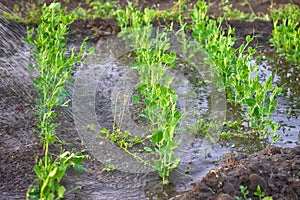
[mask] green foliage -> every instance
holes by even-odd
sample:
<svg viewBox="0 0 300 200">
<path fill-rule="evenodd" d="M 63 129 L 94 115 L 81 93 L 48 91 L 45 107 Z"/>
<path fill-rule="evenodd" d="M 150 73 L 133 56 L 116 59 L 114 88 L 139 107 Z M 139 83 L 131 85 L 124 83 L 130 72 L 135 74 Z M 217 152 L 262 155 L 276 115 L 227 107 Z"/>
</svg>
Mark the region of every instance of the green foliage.
<svg viewBox="0 0 300 200">
<path fill-rule="evenodd" d="M 273 24 L 274 28 L 272 32 L 272 37 L 270 41 L 280 55 L 285 57 L 288 61 L 296 63 L 300 69 L 300 30 L 299 26 L 300 18 L 300 7 L 296 5 L 291 4 L 287 4 L 282 8 L 272 10 L 271 16 L 273 20 Z"/>
<path fill-rule="evenodd" d="M 85 5 L 86 3 L 88 8 L 83 8 L 82 6 L 78 6 L 75 10 L 74 8 L 73 12 L 72 12 L 76 18 L 85 19 L 104 18 L 110 18 L 115 17 L 115 12 L 117 9 L 117 4 L 115 1 L 107 0 L 109 1 L 99 0 L 85 0 Z"/>
<path fill-rule="evenodd" d="M 257 76 L 258 66 L 250 63 L 256 50 L 251 47 L 248 47 L 253 38 L 254 37 L 246 36 L 246 44 L 242 44 L 239 48 L 235 49 L 233 46 L 236 40 L 233 36 L 235 30 L 229 27 L 226 33 L 221 27 L 223 19 L 219 17 L 217 21 L 208 18 L 206 14 L 208 10 L 206 2 L 198 1 L 191 14 L 192 24 L 192 36 L 197 41 L 200 46 L 204 47 L 222 75 L 223 82 L 226 88 L 228 100 L 231 104 L 243 106 L 242 107 L 244 111 L 243 117 L 249 122 L 249 126 L 257 130 L 262 136 L 271 136 L 274 142 L 278 140 L 279 136 L 276 132 L 279 126 L 269 118 L 273 112 L 278 102 L 274 99 L 276 95 L 280 94 L 282 88 L 274 87 L 273 84 L 273 77 L 269 76 L 265 82 L 261 83 L 258 74 Z"/>
<path fill-rule="evenodd" d="M 257 188 L 255 192 L 254 191 L 254 195 L 259 197 L 260 200 L 272 200 L 273 198 L 271 196 L 265 197 L 265 192 L 261 190 L 260 186 L 258 185 L 257 184 Z"/>
<path fill-rule="evenodd" d="M 228 1 L 230 0 L 222 0 L 222 8 L 219 10 L 223 11 L 224 15 L 225 18 L 229 20 L 240 20 L 249 21 L 253 21 L 257 19 L 266 21 L 270 21 L 270 17 L 269 14 L 256 14 L 253 9 L 251 5 L 248 0 L 244 0 L 239 4 L 242 6 L 246 6 L 250 9 L 251 13 L 249 14 L 235 8 L 235 9 L 232 8 L 232 4 Z"/>
<path fill-rule="evenodd" d="M 273 198 L 271 197 L 265 197 L 261 200 L 273 200 Z"/>
<path fill-rule="evenodd" d="M 212 143 L 215 143 L 216 141 L 214 137 L 209 133 L 215 132 L 219 132 L 221 127 L 220 124 L 213 122 L 206 121 L 202 119 L 198 121 L 197 127 L 196 134 L 198 134 L 202 136 L 204 136 L 209 139 Z M 221 132 L 219 133 L 221 138 L 224 139 L 228 138 L 229 136 L 228 134 L 224 132 Z"/>
<path fill-rule="evenodd" d="M 248 191 L 247 186 L 242 186 L 241 184 L 240 189 L 241 193 L 244 199 L 245 200 L 251 200 L 251 198 L 247 198 L 248 193 L 249 195 L 249 189 Z"/>
<path fill-rule="evenodd" d="M 128 151 L 128 148 L 130 148 L 137 144 L 138 144 L 143 142 L 141 138 L 137 137 L 132 137 L 131 133 L 130 133 L 127 131 L 122 132 L 119 128 L 118 128 L 113 131 L 112 132 L 104 128 L 100 132 L 101 134 L 105 134 L 106 138 L 110 140 L 112 142 L 117 143 L 120 148 L 126 151 Z M 100 136 L 101 138 L 101 135 Z"/>
<path fill-rule="evenodd" d="M 226 32 L 221 27 L 224 18 L 219 18 L 216 20 L 209 19 L 207 15 L 208 7 L 205 2 L 198 1 L 192 10 L 190 10 L 190 16 L 192 23 L 190 26 L 185 24 L 185 17 L 180 14 L 178 18 L 181 28 L 176 35 L 182 45 L 182 50 L 186 57 L 190 58 L 194 56 L 196 51 L 203 47 L 207 52 L 209 57 L 213 62 L 211 62 L 211 70 L 221 74 L 222 81 L 225 86 L 228 100 L 233 105 L 242 107 L 242 117 L 248 122 L 249 126 L 257 131 L 263 137 L 271 136 L 274 142 L 280 138 L 276 132 L 279 126 L 269 118 L 274 111 L 277 104 L 276 95 L 280 94 L 281 89 L 273 85 L 273 75 L 269 76 L 264 82 L 259 79 L 257 66 L 251 62 L 256 51 L 255 49 L 249 46 L 254 38 L 249 36 L 246 37 L 246 43 L 237 48 L 233 47 L 236 40 L 233 35 L 235 30 L 229 27 Z M 137 57 L 133 67 L 139 72 L 141 82 L 137 88 L 146 107 L 142 116 L 150 122 L 150 129 L 152 145 L 159 148 L 148 147 L 144 148 L 147 152 L 159 154 L 160 158 L 155 167 L 163 178 L 169 175 L 166 169 L 167 163 L 165 158 L 172 158 L 170 163 L 178 163 L 171 151 L 167 152 L 164 148 L 169 143 L 169 149 L 175 148 L 179 144 L 175 143 L 171 144 L 172 138 L 174 137 L 173 130 L 176 130 L 178 123 L 182 118 L 177 109 L 172 109 L 175 105 L 177 97 L 173 89 L 169 87 L 172 81 L 166 74 L 167 68 L 173 66 L 176 56 L 174 52 L 165 53 L 169 48 L 170 42 L 165 31 L 156 32 L 156 38 L 150 38 L 153 34 L 151 21 L 162 14 L 147 8 L 142 12 L 136 9 L 130 3 L 124 11 L 117 12 L 119 26 L 122 28 L 121 34 L 127 41 L 131 41 Z M 199 44 L 198 48 L 193 45 L 194 51 L 188 51 L 189 45 L 184 36 L 185 29 L 191 29 L 193 38 Z M 214 124 L 200 120 L 198 126 L 199 131 L 206 136 L 211 129 L 219 129 Z M 228 132 L 221 132 L 222 138 L 229 138 Z M 139 95 L 135 95 L 133 98 L 136 102 L 141 99 Z M 171 135 L 164 127 L 172 127 Z M 160 152 L 164 152 L 164 157 L 161 156 Z M 172 31 L 172 24 L 168 29 Z M 178 2 L 183 7 L 184 3 Z M 212 66 L 216 65 L 217 69 Z"/>
<path fill-rule="evenodd" d="M 224 16 L 228 19 L 233 20 L 245 20 L 251 17 L 250 16 L 250 15 L 241 11 L 237 9 L 233 9 L 232 6 L 232 4 L 227 0 L 222 0 L 222 11 L 224 12 Z"/>
<path fill-rule="evenodd" d="M 150 150 L 148 147 L 148 152 L 156 153 L 159 157 L 159 159 L 154 161 L 154 168 L 159 174 L 163 179 L 163 183 L 168 183 L 167 177 L 170 175 L 170 171 L 177 167 L 180 163 L 180 159 L 176 158 L 173 151 L 180 143 L 174 141 L 175 132 L 178 127 L 178 124 L 183 117 L 180 113 L 176 106 L 177 96 L 172 89 L 158 84 L 149 86 L 150 85 L 142 85 L 138 86 L 137 90 L 145 97 L 144 100 L 146 107 L 144 111 L 147 118 L 150 123 L 151 142 L 154 150 Z"/>
<path fill-rule="evenodd" d="M 105 160 L 105 167 L 101 170 L 104 172 L 111 172 L 115 170 L 116 168 L 117 167 L 113 164 L 111 164 L 111 160 L 107 160 L 106 162 Z"/>
<path fill-rule="evenodd" d="M 240 197 L 236 196 L 236 200 L 251 200 L 251 198 L 246 197 L 249 195 L 249 191 L 247 187 L 247 186 L 240 185 L 240 190 L 242 197 Z M 270 197 L 265 197 L 265 192 L 262 191 L 259 185 L 258 184 L 256 191 L 252 194 L 255 194 L 253 195 L 259 197 L 259 200 L 271 200 L 274 198 Z"/>
<path fill-rule="evenodd" d="M 189 12 L 187 4 L 188 0 L 177 0 L 179 1 L 174 1 L 174 5 L 169 9 L 160 11 L 161 10 L 156 10 L 155 13 L 156 13 L 155 17 L 158 18 L 160 18 L 166 20 L 179 20 L 183 18 L 185 18 L 185 13 Z"/>
<path fill-rule="evenodd" d="M 63 198 L 66 190 L 64 186 L 60 185 L 60 181 L 64 176 L 67 169 L 71 166 L 76 170 L 80 172 L 86 170 L 80 165 L 85 157 L 81 152 L 74 153 L 72 152 L 66 151 L 59 155 L 56 160 L 52 162 L 52 158 L 48 156 L 48 162 L 52 164 L 45 164 L 43 159 L 37 160 L 37 165 L 35 165 L 34 170 L 38 178 L 35 182 L 36 182 L 37 186 L 36 188 L 31 188 L 27 194 L 27 198 L 34 199 L 59 199 Z"/>
<path fill-rule="evenodd" d="M 71 74 L 75 63 L 80 62 L 85 52 L 85 41 L 77 56 L 74 49 L 71 50 L 70 56 L 66 56 L 66 49 L 68 25 L 78 18 L 87 19 L 99 17 L 117 17 L 118 23 L 122 30 L 120 35 L 131 44 L 135 52 L 136 58 L 132 68 L 140 74 L 140 82 L 136 89 L 139 94 L 133 95 L 133 102 L 143 103 L 144 109 L 140 116 L 148 120 L 149 125 L 148 136 L 144 138 L 132 137 L 131 133 L 121 130 L 124 111 L 120 114 L 118 119 L 115 113 L 112 130 L 103 129 L 101 133 L 112 142 L 116 143 L 119 147 L 145 164 L 149 164 L 130 151 L 133 146 L 140 143 L 144 145 L 144 141 L 149 139 L 149 145 L 144 147 L 145 152 L 157 155 L 153 167 L 160 175 L 164 184 L 168 183 L 169 173 L 179 165 L 180 159 L 175 157 L 174 150 L 180 144 L 173 140 L 179 123 L 184 117 L 176 107 L 178 97 L 171 85 L 173 79 L 165 73 L 169 68 L 173 68 L 177 55 L 170 50 L 170 39 L 167 32 L 173 31 L 172 24 L 167 28 L 154 33 L 152 23 L 157 18 L 178 20 L 181 26 L 176 35 L 189 64 L 189 58 L 195 56 L 195 52 L 203 48 L 213 62 L 210 67 L 212 71 L 216 70 L 221 76 L 229 102 L 242 108 L 242 117 L 248 122 L 250 127 L 258 131 L 262 137 L 270 135 L 275 142 L 280 137 L 276 133 L 278 126 L 270 117 L 274 111 L 277 104 L 276 95 L 280 94 L 281 89 L 273 85 L 273 76 L 271 75 L 263 82 L 257 77 L 258 67 L 251 63 L 256 50 L 249 46 L 254 37 L 246 36 L 246 43 L 237 48 L 232 47 L 237 39 L 233 37 L 235 30 L 230 27 L 225 31 L 221 27 L 224 18 L 211 19 L 207 16 L 208 6 L 205 2 L 200 1 L 189 11 L 185 0 L 178 0 L 170 10 L 162 11 L 145 8 L 142 12 L 129 3 L 125 10 L 116 10 L 117 6 L 114 1 L 102 1 L 86 0 L 82 2 L 90 7 L 86 9 L 80 6 L 69 13 L 61 7 L 61 3 L 53 3 L 47 8 L 42 0 L 35 4 L 27 4 L 21 7 L 15 6 L 14 13 L 4 13 L 5 17 L 24 23 L 37 23 L 39 28 L 28 30 L 27 42 L 32 48 L 36 62 L 33 66 L 41 75 L 34 80 L 34 86 L 41 96 L 37 101 L 39 122 L 38 122 L 39 136 L 44 145 L 45 155 L 43 159 L 38 159 L 34 170 L 38 178 L 35 182 L 34 187 L 29 189 L 26 198 L 43 199 L 64 198 L 65 188 L 59 184 L 67 169 L 72 166 L 78 169 L 83 169 L 80 165 L 85 156 L 80 153 L 63 152 L 55 158 L 49 152 L 49 145 L 58 142 L 55 129 L 59 124 L 53 122 L 56 117 L 54 108 L 58 106 L 67 106 L 68 102 L 65 97 L 69 93 L 64 87 L 72 81 Z M 272 16 L 274 23 L 273 37 L 271 41 L 279 53 L 294 62 L 299 62 L 299 39 L 300 29 L 295 30 L 299 25 L 299 8 L 288 4 L 285 9 L 274 10 Z M 224 9 L 227 18 L 237 18 L 253 19 L 257 17 L 253 12 L 250 16 L 236 10 L 232 11 L 229 2 L 224 0 Z M 215 124 L 200 119 L 197 129 L 204 135 L 208 135 L 211 129 L 220 130 Z M 193 45 L 194 51 L 188 51 L 189 45 L 184 34 L 189 28 L 192 32 L 192 36 L 198 45 Z M 243 198 L 247 199 L 248 192 L 247 187 L 240 187 Z M 115 165 L 108 165 L 102 170 L 111 171 L 115 169 Z M 224 131 L 219 134 L 224 139 L 229 138 L 229 133 Z M 255 194 L 261 198 L 265 194 L 258 188 Z M 96 131 L 93 125 L 86 127 L 92 131 Z M 192 25 L 187 25 L 186 18 L 190 18 Z M 239 127 L 241 123 L 226 124 Z M 252 8 L 247 0 L 243 2 Z"/>
<path fill-rule="evenodd" d="M 111 0 L 107 1 L 99 0 L 86 0 L 80 4 L 73 10 L 69 10 L 69 15 L 74 19 L 83 19 L 106 18 L 110 18 L 115 16 L 115 11 L 117 10 L 117 6 L 116 2 Z M 38 0 L 36 3 L 32 2 L 21 2 L 21 5 L 19 6 L 16 4 L 11 12 L 3 12 L 2 15 L 7 19 L 27 24 L 37 24 L 40 19 L 42 15 L 42 7 L 45 6 L 46 2 L 45 0 Z M 67 4 L 71 2 L 68 0 L 63 0 Z"/>
<path fill-rule="evenodd" d="M 152 147 L 145 147 L 146 151 L 157 155 L 159 159 L 154 161 L 154 168 L 162 178 L 164 185 L 168 183 L 167 177 L 170 175 L 170 171 L 176 168 L 180 164 L 180 159 L 176 158 L 174 154 L 174 149 L 180 144 L 173 140 L 179 122 L 183 117 L 175 106 L 178 98 L 171 86 L 172 79 L 166 75 L 167 68 L 173 67 L 176 57 L 174 52 L 166 52 L 170 47 L 170 42 L 166 30 L 157 31 L 155 38 L 151 38 L 153 31 L 151 23 L 155 16 L 155 11 L 147 8 L 143 12 L 136 10 L 130 3 L 123 12 L 118 12 L 118 22 L 122 29 L 122 35 L 127 41 L 131 41 L 131 44 L 135 51 L 136 59 L 132 67 L 140 74 L 140 83 L 136 89 L 141 94 L 145 108 L 142 116 L 147 119 L 150 125 L 148 138 L 150 138 Z M 139 100 L 139 97 L 135 96 L 135 101 Z"/>
<path fill-rule="evenodd" d="M 75 64 L 83 59 L 82 57 L 85 52 L 85 43 L 83 43 L 77 57 L 75 54 L 75 49 L 71 49 L 71 55 L 66 57 L 66 44 L 67 40 L 65 36 L 68 32 L 67 25 L 73 22 L 72 16 L 67 14 L 65 10 L 61 9 L 60 3 L 53 3 L 48 7 L 42 6 L 42 14 L 38 23 L 37 29 L 29 29 L 27 38 L 25 40 L 31 47 L 33 56 L 36 62 L 32 67 L 40 74 L 34 81 L 34 86 L 41 97 L 37 100 L 38 111 L 38 123 L 39 135 L 45 149 L 44 158 L 37 159 L 37 164 L 34 168 L 37 178 L 33 187 L 28 189 L 27 198 L 40 199 L 59 199 L 64 197 L 65 188 L 59 184 L 67 169 L 72 166 L 76 169 L 83 169 L 80 165 L 86 156 L 79 152 L 62 151 L 53 161 L 53 157 L 49 152 L 49 145 L 57 141 L 55 128 L 59 125 L 53 121 L 56 115 L 53 107 L 62 106 L 67 106 L 68 102 L 65 98 L 67 93 L 65 87 L 71 80 L 71 73 Z"/>
<path fill-rule="evenodd" d="M 259 185 L 257 185 L 257 189 L 254 193 L 254 195 L 259 197 L 260 200 L 261 200 L 261 198 L 265 197 L 265 192 L 262 191 Z"/>
<path fill-rule="evenodd" d="M 45 2 L 43 1 L 45 0 L 38 0 L 36 3 L 30 2 L 31 3 L 22 1 L 20 6 L 16 5 L 14 5 L 13 10 L 10 12 L 3 12 L 2 15 L 7 19 L 9 19 L 18 22 L 28 24 L 35 23 L 39 20 L 41 15 L 42 15 L 42 8 Z"/>
<path fill-rule="evenodd" d="M 41 98 L 37 102 L 40 109 L 39 118 L 39 127 L 41 130 L 40 136 L 44 137 L 47 132 L 48 134 L 50 129 L 54 129 L 57 125 L 53 124 L 51 126 L 51 122 L 56 116 L 56 112 L 52 109 L 56 106 L 66 106 L 69 101 L 65 101 L 65 97 L 68 93 L 65 87 L 71 80 L 71 74 L 74 67 L 74 64 L 80 61 L 85 51 L 85 42 L 83 43 L 79 54 L 75 57 L 75 49 L 72 49 L 70 57 L 66 57 L 66 50 L 65 46 L 68 39 L 64 36 L 68 33 L 67 25 L 73 22 L 72 16 L 67 15 L 65 11 L 60 9 L 60 4 L 56 3 L 51 5 L 48 7 L 43 7 L 42 17 L 39 23 L 37 30 L 33 29 L 29 29 L 26 41 L 32 48 L 32 52 L 36 60 L 36 64 L 32 67 L 39 72 L 40 76 L 34 80 L 34 87 L 39 93 Z M 53 139 L 52 137 L 46 137 L 51 144 Z"/>
<path fill-rule="evenodd" d="M 116 166 L 112 164 L 108 164 L 110 165 L 106 165 L 102 170 L 104 172 L 111 172 L 115 170 L 116 168 Z"/>
</svg>

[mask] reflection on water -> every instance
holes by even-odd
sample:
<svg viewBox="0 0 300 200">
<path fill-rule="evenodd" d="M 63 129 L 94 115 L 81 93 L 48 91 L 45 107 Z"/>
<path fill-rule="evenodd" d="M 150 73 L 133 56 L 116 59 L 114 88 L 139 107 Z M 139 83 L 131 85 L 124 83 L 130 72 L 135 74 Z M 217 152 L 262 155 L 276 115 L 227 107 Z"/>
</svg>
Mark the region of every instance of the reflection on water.
<svg viewBox="0 0 300 200">
<path fill-rule="evenodd" d="M 272 117 L 280 123 L 281 127 L 279 131 L 282 137 L 282 139 L 276 144 L 285 147 L 292 147 L 300 144 L 300 121 L 299 117 L 300 111 L 300 75 L 300 69 L 296 65 L 280 60 L 275 60 L 276 56 L 278 59 L 278 56 L 274 54 L 271 58 L 274 60 L 268 61 L 264 61 L 262 65 L 265 69 L 269 71 L 273 74 L 277 74 L 276 84 L 282 87 L 282 95 L 278 99 L 279 102 L 276 111 Z"/>
</svg>

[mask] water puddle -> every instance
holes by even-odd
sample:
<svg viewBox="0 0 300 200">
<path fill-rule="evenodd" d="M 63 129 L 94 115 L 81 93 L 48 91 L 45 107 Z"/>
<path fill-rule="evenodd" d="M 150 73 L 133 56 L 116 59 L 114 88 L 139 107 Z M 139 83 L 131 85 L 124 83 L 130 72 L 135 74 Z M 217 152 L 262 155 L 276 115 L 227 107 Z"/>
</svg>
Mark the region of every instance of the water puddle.
<svg viewBox="0 0 300 200">
<path fill-rule="evenodd" d="M 278 59 L 278 55 L 274 54 L 270 56 L 270 61 L 266 60 L 263 61 L 260 68 L 264 74 L 272 73 L 274 76 L 276 73 L 276 84 L 283 88 L 282 95 L 277 98 L 279 102 L 276 110 L 272 117 L 276 121 L 281 125 L 279 132 L 281 136 L 281 139 L 276 145 L 284 147 L 293 147 L 300 144 L 300 121 L 299 117 L 300 113 L 300 94 L 299 90 L 300 86 L 300 69 L 294 65 Z"/>
</svg>

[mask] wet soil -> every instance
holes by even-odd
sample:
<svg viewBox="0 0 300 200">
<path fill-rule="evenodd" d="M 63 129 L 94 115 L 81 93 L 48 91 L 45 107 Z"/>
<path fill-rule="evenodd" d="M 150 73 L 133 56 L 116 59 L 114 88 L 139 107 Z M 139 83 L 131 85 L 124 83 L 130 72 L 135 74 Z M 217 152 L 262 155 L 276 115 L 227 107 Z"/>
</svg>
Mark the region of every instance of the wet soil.
<svg viewBox="0 0 300 200">
<path fill-rule="evenodd" d="M 71 170 L 68 171 L 63 183 L 69 190 L 79 185 L 80 189 L 67 194 L 66 199 L 169 199 L 176 195 L 175 199 L 235 199 L 235 196 L 242 196 L 239 189 L 240 185 L 247 186 L 249 190 L 249 196 L 253 199 L 260 199 L 253 194 L 258 184 L 266 192 L 266 196 L 271 196 L 275 199 L 300 199 L 300 147 L 288 148 L 270 146 L 259 152 L 250 155 L 242 154 L 227 154 L 222 161 L 223 165 L 207 173 L 201 182 L 195 183 L 190 191 L 177 193 L 173 186 L 162 187 L 154 174 L 130 174 L 119 171 L 108 173 L 102 172 L 104 164 L 94 159 L 86 160 L 84 164 L 88 171 L 79 174 Z M 36 94 L 31 84 L 32 80 L 28 74 L 24 79 L 23 75 L 29 73 L 25 65 L 19 65 L 13 62 L 0 62 L 0 172 L 0 199 L 24 199 L 26 191 L 35 177 L 33 170 L 35 163 L 35 157 L 42 156 L 43 150 L 35 131 L 36 115 L 34 115 Z M 115 34 L 120 30 L 115 19 L 96 19 L 91 21 L 77 20 L 71 26 L 70 43 L 77 43 L 87 36 L 91 37 L 90 43 L 93 44 L 110 34 Z M 236 38 L 244 38 L 247 34 L 260 36 L 253 43 L 253 45 L 258 44 L 261 52 L 272 50 L 268 41 L 271 36 L 272 22 L 257 20 L 250 22 L 232 20 L 227 22 L 236 29 Z M 84 150 L 85 148 L 81 141 L 75 128 L 73 119 L 69 108 L 57 109 L 60 125 L 57 131 L 59 138 L 66 141 L 65 149 L 77 148 L 77 150 Z M 269 12 L 269 7 L 273 1 L 269 0 L 248 1 L 256 14 Z M 174 1 L 170 0 L 156 1 L 140 1 L 140 7 L 159 7 L 163 9 L 171 7 Z M 5 26 L 13 27 L 15 33 L 18 37 L 7 35 L 8 40 L 16 40 L 26 35 L 25 26 L 11 22 L 5 22 Z M 222 15 L 220 8 L 220 1 L 210 0 L 211 8 L 209 13 L 212 17 Z M 9 49 L 5 52 L 0 52 L 0 58 L 17 55 L 17 47 L 11 46 L 2 47 L 0 42 L 0 47 Z M 243 6 L 238 0 L 230 0 L 235 8 L 251 13 L 250 6 Z M 16 0 L 1 0 L 0 5 L 9 9 L 13 8 L 14 4 L 21 4 Z M 81 1 L 73 1 L 65 6 L 69 8 L 75 8 Z M 52 152 L 58 153 L 61 145 L 57 144 L 52 147 Z M 279 0 L 276 4 L 290 3 L 290 0 Z M 18 68 L 22 72 L 20 76 L 15 74 L 14 69 Z M 121 5 L 125 5 L 124 1 L 120 1 Z M 299 5 L 299 1 L 292 1 Z"/>
<path fill-rule="evenodd" d="M 192 190 L 183 195 L 180 195 L 177 199 L 206 199 L 233 200 L 237 197 L 244 197 L 238 189 L 241 186 L 247 186 L 249 193 L 248 198 L 255 199 L 259 198 L 253 194 L 256 192 L 258 184 L 265 193 L 265 196 L 271 196 L 275 199 L 299 199 L 300 191 L 300 181 L 299 177 L 300 159 L 300 147 L 288 148 L 284 149 L 279 147 L 269 146 L 260 152 L 249 155 L 244 154 L 228 155 L 227 163 L 220 168 L 212 170 L 205 176 L 201 182 L 195 184 Z"/>
</svg>

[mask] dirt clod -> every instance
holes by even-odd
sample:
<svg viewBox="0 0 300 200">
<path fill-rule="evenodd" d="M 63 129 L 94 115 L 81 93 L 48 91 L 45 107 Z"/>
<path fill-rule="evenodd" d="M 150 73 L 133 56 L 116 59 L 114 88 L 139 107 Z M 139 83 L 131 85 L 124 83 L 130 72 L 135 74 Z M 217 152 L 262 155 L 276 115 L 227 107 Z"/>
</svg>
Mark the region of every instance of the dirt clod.
<svg viewBox="0 0 300 200">
<path fill-rule="evenodd" d="M 218 195 L 217 200 L 234 200 L 234 198 L 228 194 L 221 193 L 223 194 Z"/>
<path fill-rule="evenodd" d="M 256 190 L 259 185 L 262 190 L 263 191 L 267 191 L 267 184 L 264 178 L 260 176 L 257 174 L 251 174 L 249 177 L 249 183 L 250 181 L 249 189 L 252 191 L 256 191 Z"/>
<path fill-rule="evenodd" d="M 231 195 L 234 193 L 235 189 L 236 188 L 232 185 L 234 184 L 229 183 L 225 183 L 222 189 L 224 193 Z"/>
</svg>

